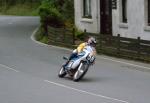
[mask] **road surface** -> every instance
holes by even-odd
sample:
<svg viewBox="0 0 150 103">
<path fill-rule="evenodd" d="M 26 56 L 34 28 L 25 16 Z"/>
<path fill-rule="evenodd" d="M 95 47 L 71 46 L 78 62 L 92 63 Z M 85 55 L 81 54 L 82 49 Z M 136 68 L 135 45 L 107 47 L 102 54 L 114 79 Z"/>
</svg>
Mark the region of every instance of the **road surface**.
<svg viewBox="0 0 150 103">
<path fill-rule="evenodd" d="M 71 52 L 68 50 L 51 46 L 46 46 L 38 43 L 32 40 L 31 36 L 35 30 L 39 25 L 39 17 L 26 17 L 4 16 L 0 16 L 0 103 L 150 103 L 150 75 L 149 68 L 150 70 L 150 65 L 136 62 L 118 59 L 105 56 L 97 56 L 96 63 L 88 72 L 85 76 L 83 80 L 77 83 L 72 81 L 68 78 L 61 79 L 57 77 L 58 71 L 62 62 L 63 64 L 62 56 L 68 56 Z"/>
</svg>

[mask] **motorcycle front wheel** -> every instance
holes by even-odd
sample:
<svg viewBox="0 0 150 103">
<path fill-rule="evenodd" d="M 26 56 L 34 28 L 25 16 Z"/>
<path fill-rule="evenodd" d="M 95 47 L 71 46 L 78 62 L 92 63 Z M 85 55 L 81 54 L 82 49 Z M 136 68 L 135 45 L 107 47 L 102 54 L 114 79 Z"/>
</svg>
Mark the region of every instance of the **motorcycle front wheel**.
<svg viewBox="0 0 150 103">
<path fill-rule="evenodd" d="M 81 80 L 88 70 L 88 68 L 89 66 L 82 63 L 81 63 L 78 69 L 74 75 L 73 77 L 73 81 L 78 82 L 80 80 Z"/>
</svg>

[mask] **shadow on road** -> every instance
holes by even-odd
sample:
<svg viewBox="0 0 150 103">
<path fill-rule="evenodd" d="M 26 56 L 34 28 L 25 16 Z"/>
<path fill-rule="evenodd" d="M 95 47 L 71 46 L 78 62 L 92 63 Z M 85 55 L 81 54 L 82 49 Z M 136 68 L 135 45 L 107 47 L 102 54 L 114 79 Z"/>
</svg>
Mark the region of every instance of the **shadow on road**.
<svg viewBox="0 0 150 103">
<path fill-rule="evenodd" d="M 87 77 L 83 78 L 80 82 L 100 82 L 102 80 L 99 76 L 99 78 L 95 77 Z"/>
<path fill-rule="evenodd" d="M 91 82 L 98 82 L 103 81 L 103 79 L 99 77 L 86 77 L 82 78 L 79 82 L 87 83 L 86 82 L 88 83 Z M 63 79 L 71 81 L 73 81 L 71 77 L 67 76 L 68 77 L 64 77 Z"/>
</svg>

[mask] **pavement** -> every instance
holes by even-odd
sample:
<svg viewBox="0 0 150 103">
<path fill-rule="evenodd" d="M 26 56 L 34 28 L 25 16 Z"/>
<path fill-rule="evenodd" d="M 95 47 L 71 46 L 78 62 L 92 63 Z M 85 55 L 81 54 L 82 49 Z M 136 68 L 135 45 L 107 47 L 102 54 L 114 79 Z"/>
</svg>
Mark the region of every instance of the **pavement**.
<svg viewBox="0 0 150 103">
<path fill-rule="evenodd" d="M 39 17 L 30 17 L 8 16 L 0 16 L 0 103 L 150 103 L 150 65 L 138 62 L 120 59 L 110 57 L 101 55 L 97 56 L 96 63 L 93 67 L 91 67 L 83 79 L 79 82 L 73 82 L 70 78 L 66 78 L 60 79 L 57 75 L 61 65 L 64 61 L 62 59 L 63 56 L 68 56 L 71 51 L 67 49 L 51 46 L 44 45 L 40 43 L 34 41 L 33 38 L 31 40 L 31 36 L 40 24 L 39 21 L 40 21 Z"/>
</svg>

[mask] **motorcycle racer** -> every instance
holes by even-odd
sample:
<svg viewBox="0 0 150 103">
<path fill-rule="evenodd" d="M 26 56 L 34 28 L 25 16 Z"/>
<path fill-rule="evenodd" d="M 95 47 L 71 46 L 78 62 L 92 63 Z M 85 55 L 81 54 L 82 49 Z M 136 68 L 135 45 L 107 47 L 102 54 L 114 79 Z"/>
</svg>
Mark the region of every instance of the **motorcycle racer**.
<svg viewBox="0 0 150 103">
<path fill-rule="evenodd" d="M 95 50 L 96 44 L 96 39 L 93 37 L 89 37 L 87 41 L 83 43 L 80 44 L 77 48 L 78 49 L 73 50 L 73 51 L 68 60 L 66 63 L 65 65 L 64 63 L 64 69 L 65 67 L 69 62 L 71 59 L 77 57 L 78 54 L 81 53 L 86 46 L 91 46 L 93 50 L 92 55 L 96 55 L 96 48 Z"/>
</svg>

